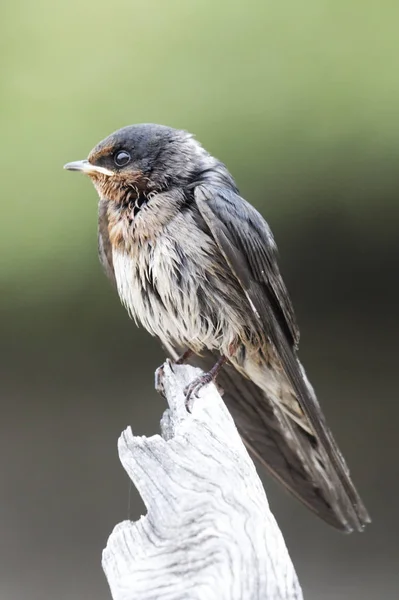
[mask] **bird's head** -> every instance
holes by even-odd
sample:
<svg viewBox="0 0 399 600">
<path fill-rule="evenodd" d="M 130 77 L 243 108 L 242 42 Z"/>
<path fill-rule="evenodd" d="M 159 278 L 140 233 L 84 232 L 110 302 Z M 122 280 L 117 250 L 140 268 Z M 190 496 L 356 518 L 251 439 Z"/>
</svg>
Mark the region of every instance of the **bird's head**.
<svg viewBox="0 0 399 600">
<path fill-rule="evenodd" d="M 65 169 L 83 172 L 91 178 L 101 198 L 118 204 L 128 202 L 141 194 L 147 195 L 186 185 L 192 182 L 201 170 L 207 169 L 214 160 L 191 135 L 184 131 L 160 125 L 148 124 L 140 124 L 122 128 L 109 136 L 94 147 L 87 159 L 66 164 Z"/>
</svg>

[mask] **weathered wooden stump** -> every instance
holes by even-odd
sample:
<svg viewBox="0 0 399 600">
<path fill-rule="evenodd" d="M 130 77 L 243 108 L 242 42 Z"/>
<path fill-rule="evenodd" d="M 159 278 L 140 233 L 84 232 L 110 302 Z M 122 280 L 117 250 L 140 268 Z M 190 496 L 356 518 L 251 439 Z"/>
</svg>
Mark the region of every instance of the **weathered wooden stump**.
<svg viewBox="0 0 399 600">
<path fill-rule="evenodd" d="M 269 508 L 265 492 L 243 443 L 215 385 L 211 384 L 202 389 L 189 414 L 186 408 L 184 389 L 201 371 L 190 366 L 173 365 L 168 360 L 157 372 L 157 388 L 170 405 L 161 422 L 162 434 L 150 437 L 134 436 L 130 427 L 123 432 L 118 443 L 120 460 L 142 497 L 148 512 L 136 522 L 124 521 L 116 526 L 103 553 L 103 566 L 114 600 L 302 600 L 302 592 L 280 530 Z"/>
</svg>

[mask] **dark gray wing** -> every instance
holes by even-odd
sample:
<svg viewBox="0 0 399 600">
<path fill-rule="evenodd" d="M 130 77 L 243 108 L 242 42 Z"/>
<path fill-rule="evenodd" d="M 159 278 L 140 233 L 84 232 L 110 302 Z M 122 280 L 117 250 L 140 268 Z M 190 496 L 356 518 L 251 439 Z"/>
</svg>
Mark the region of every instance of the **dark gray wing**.
<svg viewBox="0 0 399 600">
<path fill-rule="evenodd" d="M 296 347 L 299 337 L 292 307 L 278 268 L 276 258 L 276 248 L 269 228 L 260 214 L 234 191 L 203 184 L 195 188 L 194 196 L 196 204 L 210 231 L 248 299 L 258 320 L 260 330 L 274 346 L 306 420 L 308 432 L 297 424 L 292 422 L 264 392 L 251 400 L 252 407 L 244 407 L 243 402 L 248 400 L 248 384 L 243 384 L 237 376 L 228 385 L 237 422 L 245 441 L 255 455 L 295 494 L 327 521 L 344 530 L 361 529 L 370 519 L 350 478 L 348 469 L 330 431 L 326 426 L 324 416 L 296 355 Z M 247 393 L 241 404 L 236 390 L 239 382 Z M 273 444 L 261 440 L 268 437 L 271 420 L 273 432 Z M 295 474 L 294 480 L 288 471 L 289 467 Z M 276 448 L 281 455 L 279 467 Z"/>
<path fill-rule="evenodd" d="M 102 265 L 106 274 L 116 287 L 116 283 L 113 265 L 111 244 L 109 239 L 108 226 L 107 203 L 100 199 L 98 207 L 98 251 L 100 262 Z"/>
</svg>

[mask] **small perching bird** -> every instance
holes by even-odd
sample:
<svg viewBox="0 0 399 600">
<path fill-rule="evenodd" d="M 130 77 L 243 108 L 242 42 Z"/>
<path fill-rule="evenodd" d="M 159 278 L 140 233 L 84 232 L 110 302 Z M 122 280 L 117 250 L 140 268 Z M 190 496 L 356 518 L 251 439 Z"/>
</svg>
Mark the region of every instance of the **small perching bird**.
<svg viewBox="0 0 399 600">
<path fill-rule="evenodd" d="M 183 349 L 185 359 L 191 353 L 210 368 L 207 374 L 189 386 L 188 396 L 192 397 L 201 385 L 217 376 L 224 390 L 224 399 L 248 448 L 291 492 L 328 523 L 343 531 L 362 530 L 370 518 L 350 478 L 349 471 L 326 423 L 313 390 L 297 357 L 299 334 L 292 305 L 277 265 L 277 249 L 270 229 L 260 214 L 240 196 L 233 179 L 224 164 L 213 157 L 187 132 L 156 124 L 141 124 L 120 129 L 98 144 L 86 160 L 68 163 L 66 169 L 80 171 L 90 176 L 99 195 L 99 254 L 106 273 L 116 285 L 121 300 L 133 318 L 159 339 L 175 360 Z"/>
</svg>

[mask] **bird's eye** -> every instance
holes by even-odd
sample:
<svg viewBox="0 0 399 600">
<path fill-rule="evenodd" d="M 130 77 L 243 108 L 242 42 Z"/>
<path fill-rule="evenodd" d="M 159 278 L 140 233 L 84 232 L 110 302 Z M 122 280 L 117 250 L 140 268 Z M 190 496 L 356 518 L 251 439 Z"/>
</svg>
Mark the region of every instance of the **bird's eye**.
<svg viewBox="0 0 399 600">
<path fill-rule="evenodd" d="M 131 158 L 130 154 L 126 151 L 120 151 L 115 155 L 114 160 L 115 164 L 120 167 L 124 166 L 130 162 Z"/>
</svg>

